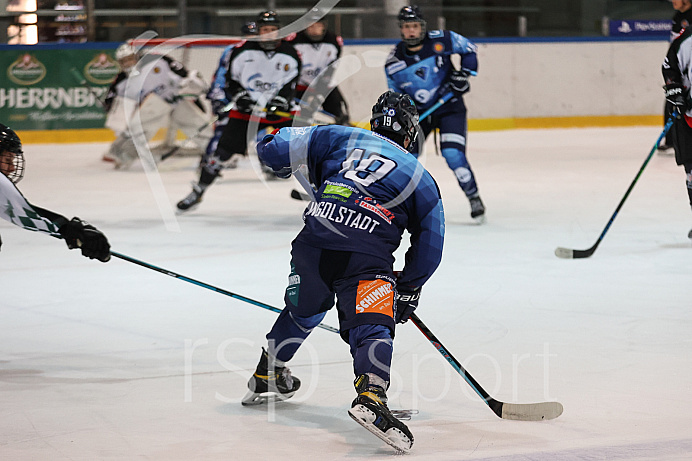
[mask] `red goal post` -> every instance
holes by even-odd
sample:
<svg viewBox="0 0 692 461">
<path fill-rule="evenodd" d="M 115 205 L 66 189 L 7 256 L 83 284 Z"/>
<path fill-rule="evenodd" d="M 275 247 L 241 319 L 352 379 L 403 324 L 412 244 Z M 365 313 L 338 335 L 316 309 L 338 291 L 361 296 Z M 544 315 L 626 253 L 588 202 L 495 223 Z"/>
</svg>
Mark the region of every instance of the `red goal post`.
<svg viewBox="0 0 692 461">
<path fill-rule="evenodd" d="M 210 85 L 214 74 L 218 66 L 219 61 L 224 49 L 230 45 L 234 45 L 242 41 L 241 39 L 225 38 L 198 38 L 182 39 L 178 38 L 168 39 L 159 39 L 141 40 L 133 39 L 128 42 L 137 47 L 142 47 L 141 51 L 145 53 L 152 51 L 158 54 L 164 54 L 180 62 L 189 70 L 196 70 L 200 71 L 206 82 Z"/>
</svg>

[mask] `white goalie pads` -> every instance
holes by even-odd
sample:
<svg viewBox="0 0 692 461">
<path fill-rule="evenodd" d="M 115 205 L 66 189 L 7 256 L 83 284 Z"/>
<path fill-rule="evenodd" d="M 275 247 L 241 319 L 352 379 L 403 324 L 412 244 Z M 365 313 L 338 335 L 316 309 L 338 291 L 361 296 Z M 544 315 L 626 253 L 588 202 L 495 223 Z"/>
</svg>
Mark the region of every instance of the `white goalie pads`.
<svg viewBox="0 0 692 461">
<path fill-rule="evenodd" d="M 187 138 L 191 140 L 204 152 L 213 134 L 213 124 L 209 124 L 210 115 L 201 110 L 192 100 L 186 99 L 182 99 L 176 106 L 171 115 L 171 120 L 169 130 L 173 132 L 180 130 L 184 133 Z M 205 128 L 200 132 L 201 126 Z"/>
<path fill-rule="evenodd" d="M 150 93 L 139 106 L 131 100 L 120 97 L 116 97 L 110 110 L 107 116 L 105 126 L 114 131 L 117 136 L 125 132 L 136 133 L 144 133 L 146 140 L 151 139 L 159 129 L 168 126 L 172 106 L 156 94 Z"/>
<path fill-rule="evenodd" d="M 208 86 L 201 74 L 198 70 L 190 70 L 187 77 L 186 77 L 181 80 L 178 92 L 178 95 L 182 97 L 199 96 L 208 91 Z"/>
</svg>

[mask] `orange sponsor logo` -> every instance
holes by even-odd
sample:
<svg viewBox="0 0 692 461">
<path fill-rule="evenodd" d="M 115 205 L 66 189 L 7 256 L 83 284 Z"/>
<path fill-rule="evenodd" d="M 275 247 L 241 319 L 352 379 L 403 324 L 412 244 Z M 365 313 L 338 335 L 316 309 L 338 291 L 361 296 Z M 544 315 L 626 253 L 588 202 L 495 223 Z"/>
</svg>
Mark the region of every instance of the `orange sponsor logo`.
<svg viewBox="0 0 692 461">
<path fill-rule="evenodd" d="M 391 283 L 383 280 L 363 280 L 359 282 L 356 300 L 356 313 L 381 313 L 393 318 L 393 309 L 394 295 Z"/>
</svg>

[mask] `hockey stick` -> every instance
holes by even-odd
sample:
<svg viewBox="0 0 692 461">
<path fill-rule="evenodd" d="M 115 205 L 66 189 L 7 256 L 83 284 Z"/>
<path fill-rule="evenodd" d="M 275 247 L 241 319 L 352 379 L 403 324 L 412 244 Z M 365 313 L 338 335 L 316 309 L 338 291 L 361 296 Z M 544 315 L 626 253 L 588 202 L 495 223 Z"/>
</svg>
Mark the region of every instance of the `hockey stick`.
<svg viewBox="0 0 692 461">
<path fill-rule="evenodd" d="M 563 411 L 563 406 L 558 402 L 544 402 L 528 404 L 516 404 L 499 401 L 490 396 L 474 378 L 464 368 L 441 343 L 423 322 L 422 322 L 415 313 L 410 315 L 410 318 L 414 324 L 449 363 L 465 380 L 471 387 L 483 400 L 497 416 L 503 419 L 527 421 L 537 421 L 554 419 L 561 415 Z"/>
<path fill-rule="evenodd" d="M 454 95 L 454 92 L 450 91 L 444 95 L 432 106 L 426 110 L 423 114 L 419 116 L 419 120 L 424 120 L 434 112 L 441 106 L 451 99 Z"/>
<path fill-rule="evenodd" d="M 578 250 L 561 247 L 556 248 L 555 255 L 560 258 L 569 259 L 577 259 L 590 257 L 594 253 L 612 224 L 621 208 L 633 189 L 635 185 L 645 168 L 656 151 L 660 142 L 667 133 L 672 125 L 676 114 L 673 114 L 667 121 L 662 131 L 653 147 L 643 163 L 637 174 L 632 182 L 600 235 L 594 245 L 585 250 Z"/>
<path fill-rule="evenodd" d="M 105 111 L 106 105 L 100 98 L 96 93 L 95 89 L 91 86 L 81 73 L 73 66 L 70 71 L 77 80 L 81 86 L 85 86 L 88 90 L 100 104 Z"/>
<path fill-rule="evenodd" d="M 337 117 L 333 114 L 329 112 L 328 112 L 322 108 L 321 108 L 316 111 L 335 120 L 336 122 Z M 293 99 L 302 107 L 300 108 L 310 109 L 310 105 L 306 102 L 301 99 L 297 98 Z M 358 126 L 354 124 L 349 121 L 346 123 L 351 127 L 356 127 Z"/>
<path fill-rule="evenodd" d="M 279 314 L 283 310 L 252 299 L 202 282 L 185 276 L 159 267 L 150 264 L 133 258 L 120 253 L 111 251 L 111 255 L 124 260 L 164 274 L 196 285 L 225 295 L 274 312 Z M 320 323 L 317 326 L 328 331 L 339 333 L 338 329 L 325 324 Z"/>
</svg>

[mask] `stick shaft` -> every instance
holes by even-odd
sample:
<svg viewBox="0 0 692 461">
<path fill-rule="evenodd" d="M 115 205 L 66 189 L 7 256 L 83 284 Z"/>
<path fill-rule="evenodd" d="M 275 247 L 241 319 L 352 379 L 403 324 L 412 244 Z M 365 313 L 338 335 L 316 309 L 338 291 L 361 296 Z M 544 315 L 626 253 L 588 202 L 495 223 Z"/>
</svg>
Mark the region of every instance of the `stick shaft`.
<svg viewBox="0 0 692 461">
<path fill-rule="evenodd" d="M 282 310 L 273 306 L 261 302 L 214 286 L 185 276 L 136 259 L 120 253 L 111 251 L 111 255 L 124 260 L 161 273 L 196 285 L 225 295 L 271 311 L 279 314 Z M 316 325 L 323 329 L 337 333 L 339 332 L 339 330 L 328 325 L 322 324 Z"/>
</svg>

